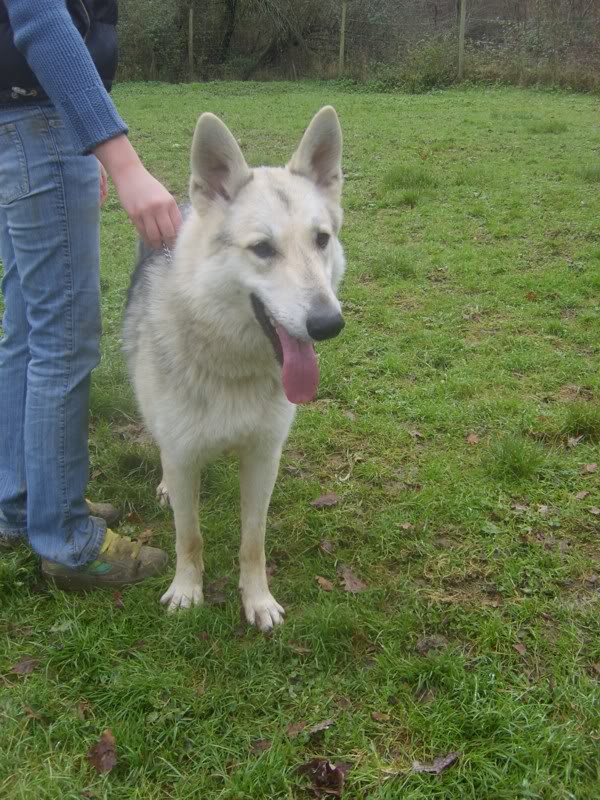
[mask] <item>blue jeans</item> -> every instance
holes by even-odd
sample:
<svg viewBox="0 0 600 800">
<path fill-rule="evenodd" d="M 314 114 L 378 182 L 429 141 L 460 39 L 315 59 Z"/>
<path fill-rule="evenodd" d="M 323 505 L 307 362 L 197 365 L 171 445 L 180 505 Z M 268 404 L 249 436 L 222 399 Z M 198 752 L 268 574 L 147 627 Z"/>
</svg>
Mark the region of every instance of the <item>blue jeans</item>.
<svg viewBox="0 0 600 800">
<path fill-rule="evenodd" d="M 104 523 L 89 516 L 84 497 L 89 471 L 88 432 L 90 373 L 99 361 L 100 321 L 99 258 L 99 166 L 95 157 L 78 155 L 59 116 L 50 104 L 0 109 L 0 255 L 3 265 L 2 293 L 4 298 L 3 337 L 0 341 L 0 532 L 5 538 L 27 536 L 32 548 L 42 557 L 74 568 L 95 559 L 104 538 Z"/>
</svg>

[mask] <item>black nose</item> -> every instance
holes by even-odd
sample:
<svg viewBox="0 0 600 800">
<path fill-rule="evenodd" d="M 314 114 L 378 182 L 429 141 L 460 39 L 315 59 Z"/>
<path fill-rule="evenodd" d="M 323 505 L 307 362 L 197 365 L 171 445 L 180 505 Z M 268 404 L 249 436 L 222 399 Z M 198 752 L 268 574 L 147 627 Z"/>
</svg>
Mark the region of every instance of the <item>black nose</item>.
<svg viewBox="0 0 600 800">
<path fill-rule="evenodd" d="M 337 336 L 346 324 L 340 312 L 332 312 L 320 309 L 310 313 L 306 324 L 308 333 L 312 339 L 319 341 L 329 339 Z"/>
</svg>

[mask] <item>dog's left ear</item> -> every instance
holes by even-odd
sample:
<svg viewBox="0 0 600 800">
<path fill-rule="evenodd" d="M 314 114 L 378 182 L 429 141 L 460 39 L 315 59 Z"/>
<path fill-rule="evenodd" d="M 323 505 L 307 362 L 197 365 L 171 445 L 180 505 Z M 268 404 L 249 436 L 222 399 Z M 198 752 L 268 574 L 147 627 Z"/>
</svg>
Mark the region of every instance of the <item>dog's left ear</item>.
<svg viewBox="0 0 600 800">
<path fill-rule="evenodd" d="M 192 141 L 191 164 L 190 198 L 194 206 L 198 207 L 208 200 L 209 202 L 219 198 L 229 201 L 233 199 L 242 186 L 251 178 L 251 172 L 237 142 L 225 124 L 218 117 L 206 112 L 199 118 Z"/>
<path fill-rule="evenodd" d="M 292 173 L 299 174 L 311 179 L 337 202 L 340 198 L 342 185 L 342 169 L 341 165 L 342 151 L 342 132 L 337 114 L 333 106 L 326 106 L 317 113 L 312 120 L 302 139 L 298 148 L 287 166 Z"/>
</svg>

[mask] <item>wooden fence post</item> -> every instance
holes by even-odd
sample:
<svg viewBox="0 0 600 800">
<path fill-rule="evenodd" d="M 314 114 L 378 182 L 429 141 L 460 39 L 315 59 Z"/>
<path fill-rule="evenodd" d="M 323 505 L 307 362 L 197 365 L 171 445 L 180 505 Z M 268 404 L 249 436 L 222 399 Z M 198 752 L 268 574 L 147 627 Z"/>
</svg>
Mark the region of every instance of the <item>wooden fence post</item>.
<svg viewBox="0 0 600 800">
<path fill-rule="evenodd" d="M 345 51 L 346 27 L 347 5 L 347 0 L 343 0 L 342 4 L 341 17 L 340 40 L 339 51 L 338 74 L 339 79 L 343 76 L 344 69 Z"/>
<path fill-rule="evenodd" d="M 193 82 L 194 74 L 194 5 L 192 0 L 189 9 L 188 32 L 188 58 L 189 80 Z"/>
<path fill-rule="evenodd" d="M 467 0 L 460 0 L 459 36 L 458 49 L 458 80 L 462 82 L 464 75 L 464 56 L 465 38 L 466 16 L 466 6 Z"/>
</svg>

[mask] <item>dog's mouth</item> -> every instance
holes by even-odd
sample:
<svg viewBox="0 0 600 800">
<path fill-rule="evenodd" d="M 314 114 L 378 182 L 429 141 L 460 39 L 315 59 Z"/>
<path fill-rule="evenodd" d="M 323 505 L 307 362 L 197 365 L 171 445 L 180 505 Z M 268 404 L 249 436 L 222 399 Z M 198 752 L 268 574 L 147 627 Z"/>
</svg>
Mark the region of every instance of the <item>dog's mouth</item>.
<svg viewBox="0 0 600 800">
<path fill-rule="evenodd" d="M 314 343 L 291 336 L 284 327 L 275 322 L 263 303 L 254 293 L 250 295 L 253 310 L 259 324 L 272 345 L 278 362 L 282 367 L 282 378 L 283 386 L 287 399 L 294 404 L 310 403 L 315 398 L 319 381 L 319 369 L 313 344 Z"/>
</svg>

